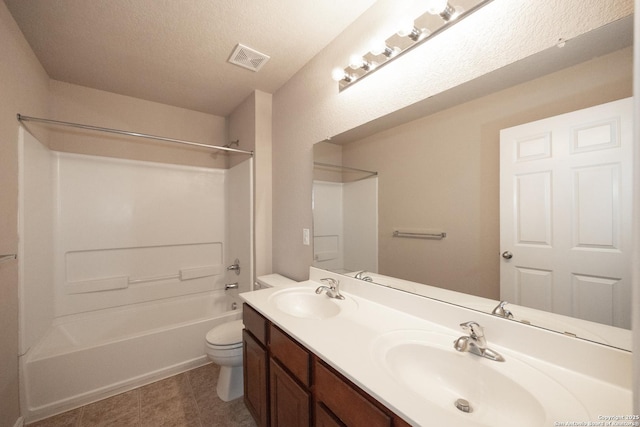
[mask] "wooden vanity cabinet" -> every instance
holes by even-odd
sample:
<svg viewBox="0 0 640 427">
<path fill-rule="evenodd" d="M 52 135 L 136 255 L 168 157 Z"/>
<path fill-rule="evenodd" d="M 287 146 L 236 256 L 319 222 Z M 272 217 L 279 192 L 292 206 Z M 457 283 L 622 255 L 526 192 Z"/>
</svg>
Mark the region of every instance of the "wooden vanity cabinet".
<svg viewBox="0 0 640 427">
<path fill-rule="evenodd" d="M 410 427 L 407 423 L 340 374 L 245 303 L 243 315 L 245 328 L 243 332 L 244 346 L 244 372 L 245 402 L 250 412 L 260 427 L 302 427 L 306 426 L 325 427 Z"/>
<path fill-rule="evenodd" d="M 243 334 L 243 362 L 244 402 L 259 427 L 269 427 L 269 418 L 268 373 L 269 369 L 267 345 L 267 320 L 251 307 L 244 303 L 243 316 L 244 329 Z"/>
</svg>

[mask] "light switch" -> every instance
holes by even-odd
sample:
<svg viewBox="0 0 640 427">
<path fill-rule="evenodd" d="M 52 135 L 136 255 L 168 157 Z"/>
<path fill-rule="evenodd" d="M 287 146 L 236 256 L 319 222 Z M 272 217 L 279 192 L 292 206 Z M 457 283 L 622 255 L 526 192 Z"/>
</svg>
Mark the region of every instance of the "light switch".
<svg viewBox="0 0 640 427">
<path fill-rule="evenodd" d="M 310 230 L 307 228 L 303 228 L 303 245 L 307 245 L 306 246 L 310 245 Z"/>
</svg>

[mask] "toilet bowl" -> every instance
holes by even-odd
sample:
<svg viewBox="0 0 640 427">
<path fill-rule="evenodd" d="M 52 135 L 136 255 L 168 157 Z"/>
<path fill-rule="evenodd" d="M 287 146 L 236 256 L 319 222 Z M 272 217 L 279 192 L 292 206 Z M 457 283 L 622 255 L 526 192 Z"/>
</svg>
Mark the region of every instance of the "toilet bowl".
<svg viewBox="0 0 640 427">
<path fill-rule="evenodd" d="M 220 366 L 220 371 L 217 386 L 217 395 L 224 401 L 229 401 L 243 396 L 242 335 L 243 324 L 241 319 L 236 321 L 227 322 L 215 327 L 208 332 L 206 336 L 206 352 L 210 360 L 214 363 Z"/>
<path fill-rule="evenodd" d="M 243 366 L 242 355 L 243 349 L 242 338 L 243 320 L 235 320 L 215 327 L 206 334 L 206 352 L 210 360 L 221 367 L 217 385 L 217 395 L 224 401 L 229 401 L 241 397 L 243 393 Z M 267 288 L 295 283 L 296 282 L 278 274 L 271 274 L 258 277 L 255 283 L 254 289 Z"/>
</svg>

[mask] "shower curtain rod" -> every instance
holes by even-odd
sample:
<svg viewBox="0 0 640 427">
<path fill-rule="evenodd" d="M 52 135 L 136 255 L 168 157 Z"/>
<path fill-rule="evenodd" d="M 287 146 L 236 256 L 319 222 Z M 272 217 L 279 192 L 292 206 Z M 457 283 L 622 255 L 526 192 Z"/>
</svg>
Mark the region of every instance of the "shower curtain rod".
<svg viewBox="0 0 640 427">
<path fill-rule="evenodd" d="M 373 175 L 378 175 L 378 172 L 361 169 L 350 167 L 319 162 L 314 162 L 314 166 L 317 166 L 334 168 L 353 171 L 367 173 Z"/>
<path fill-rule="evenodd" d="M 176 139 L 140 133 L 100 127 L 56 120 L 39 118 L 22 115 L 18 113 L 17 118 L 19 122 L 30 121 L 55 125 L 79 128 L 83 129 L 117 134 L 137 137 L 181 144 L 219 150 L 237 153 L 248 154 L 253 156 L 254 152 L 222 146 L 209 145 L 200 143 Z"/>
</svg>

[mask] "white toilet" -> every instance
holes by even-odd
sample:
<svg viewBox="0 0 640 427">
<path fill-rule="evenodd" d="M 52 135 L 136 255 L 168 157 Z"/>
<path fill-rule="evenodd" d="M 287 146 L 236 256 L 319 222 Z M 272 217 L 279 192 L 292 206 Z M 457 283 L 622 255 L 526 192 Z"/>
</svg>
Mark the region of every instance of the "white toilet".
<svg viewBox="0 0 640 427">
<path fill-rule="evenodd" d="M 243 393 L 243 368 L 242 355 L 243 351 L 242 336 L 243 325 L 242 320 L 234 320 L 215 327 L 206 334 L 206 353 L 211 361 L 220 366 L 220 372 L 217 384 L 217 393 L 221 400 L 228 401 L 241 397 Z M 265 275 L 257 278 L 255 290 L 294 283 L 296 282 L 278 274 Z"/>
<path fill-rule="evenodd" d="M 238 398 L 243 395 L 242 333 L 243 325 L 242 320 L 240 319 L 219 325 L 210 330 L 206 335 L 206 351 L 209 358 L 216 364 L 220 366 L 220 372 L 217 384 L 217 395 L 224 401 L 229 401 Z"/>
</svg>

